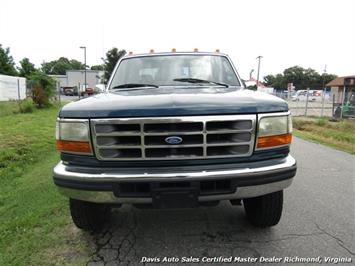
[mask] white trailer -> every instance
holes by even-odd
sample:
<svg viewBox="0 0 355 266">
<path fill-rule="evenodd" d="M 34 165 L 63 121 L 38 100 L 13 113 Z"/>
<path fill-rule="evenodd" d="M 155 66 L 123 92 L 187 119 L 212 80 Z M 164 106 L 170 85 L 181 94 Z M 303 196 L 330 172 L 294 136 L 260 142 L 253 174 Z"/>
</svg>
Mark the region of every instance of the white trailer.
<svg viewBox="0 0 355 266">
<path fill-rule="evenodd" d="M 22 77 L 16 77 L 4 75 L 0 75 L 0 101 L 5 101 L 14 100 L 25 99 L 26 97 L 26 79 Z"/>
</svg>

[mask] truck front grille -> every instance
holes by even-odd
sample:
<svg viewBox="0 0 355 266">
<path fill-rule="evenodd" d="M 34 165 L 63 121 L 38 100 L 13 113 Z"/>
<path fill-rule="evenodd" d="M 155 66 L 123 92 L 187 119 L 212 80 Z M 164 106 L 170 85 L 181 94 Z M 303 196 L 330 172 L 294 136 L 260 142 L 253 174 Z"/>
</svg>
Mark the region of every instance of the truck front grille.
<svg viewBox="0 0 355 266">
<path fill-rule="evenodd" d="M 225 116 L 206 116 L 147 118 L 125 118 L 103 119 L 91 119 L 91 127 L 94 147 L 96 155 L 99 160 L 115 161 L 124 160 L 167 160 L 217 158 L 234 157 L 245 157 L 251 155 L 254 147 L 255 133 L 255 127 L 256 115 L 227 115 Z"/>
</svg>

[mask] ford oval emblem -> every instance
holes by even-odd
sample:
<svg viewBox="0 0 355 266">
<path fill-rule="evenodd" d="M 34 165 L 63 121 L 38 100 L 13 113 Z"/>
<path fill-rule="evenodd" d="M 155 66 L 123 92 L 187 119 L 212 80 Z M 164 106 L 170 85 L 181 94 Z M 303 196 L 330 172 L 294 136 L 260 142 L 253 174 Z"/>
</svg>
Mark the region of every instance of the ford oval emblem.
<svg viewBox="0 0 355 266">
<path fill-rule="evenodd" d="M 183 139 L 181 137 L 175 136 L 171 136 L 166 138 L 165 137 L 165 142 L 169 144 L 174 145 L 182 143 Z"/>
</svg>

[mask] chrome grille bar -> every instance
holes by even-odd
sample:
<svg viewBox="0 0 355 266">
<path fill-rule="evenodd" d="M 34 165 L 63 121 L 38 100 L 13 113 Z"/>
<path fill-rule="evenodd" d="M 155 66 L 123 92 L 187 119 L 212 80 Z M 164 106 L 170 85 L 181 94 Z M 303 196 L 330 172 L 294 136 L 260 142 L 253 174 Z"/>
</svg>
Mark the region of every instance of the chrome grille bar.
<svg viewBox="0 0 355 266">
<path fill-rule="evenodd" d="M 256 120 L 256 115 L 225 115 L 221 116 L 208 116 L 141 118 L 125 118 L 93 119 L 90 121 L 93 140 L 93 144 L 96 156 L 100 160 L 114 161 L 151 160 L 163 160 L 196 159 L 235 157 L 246 157 L 251 155 L 254 148 Z M 182 139 L 182 142 L 177 144 L 170 144 L 165 141 L 169 137 L 177 137 Z"/>
</svg>

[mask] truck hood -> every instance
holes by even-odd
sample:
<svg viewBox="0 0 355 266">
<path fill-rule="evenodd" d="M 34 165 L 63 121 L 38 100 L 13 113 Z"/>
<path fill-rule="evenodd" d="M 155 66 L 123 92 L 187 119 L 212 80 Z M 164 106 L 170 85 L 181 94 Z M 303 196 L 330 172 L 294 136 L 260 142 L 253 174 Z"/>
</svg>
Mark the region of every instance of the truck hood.
<svg viewBox="0 0 355 266">
<path fill-rule="evenodd" d="M 249 114 L 275 112 L 288 111 L 288 104 L 283 100 L 277 97 L 264 93 L 233 88 L 205 87 L 201 88 L 191 87 L 176 88 L 172 87 L 165 87 L 163 88 L 107 92 L 67 104 L 60 111 L 59 116 L 65 118 L 99 118 L 122 117 L 143 117 L 166 116 L 210 115 L 219 114 Z"/>
</svg>

